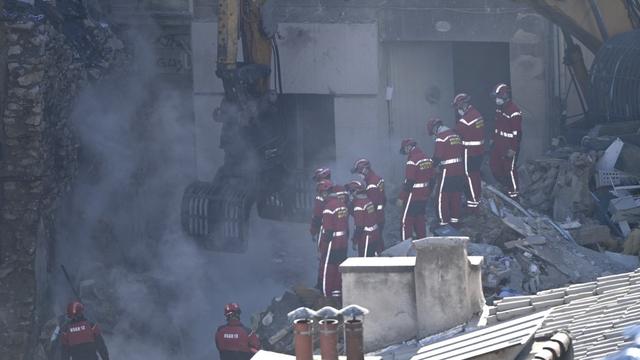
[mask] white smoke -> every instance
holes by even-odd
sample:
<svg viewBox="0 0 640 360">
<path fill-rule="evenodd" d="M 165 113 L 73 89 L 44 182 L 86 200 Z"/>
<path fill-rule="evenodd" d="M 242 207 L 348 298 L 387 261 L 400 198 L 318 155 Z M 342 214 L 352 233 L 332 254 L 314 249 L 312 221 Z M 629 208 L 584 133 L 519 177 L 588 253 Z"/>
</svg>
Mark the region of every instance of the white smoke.
<svg viewBox="0 0 640 360">
<path fill-rule="evenodd" d="M 73 126 L 80 140 L 81 167 L 69 197 L 65 199 L 57 221 L 58 237 L 57 260 L 67 266 L 85 285 L 94 280 L 92 301 L 87 301 L 88 313 L 104 324 L 106 342 L 114 359 L 217 359 L 213 337 L 214 330 L 225 321 L 222 312 L 225 302 L 239 302 L 243 309 L 243 321 L 248 326 L 251 314 L 265 308 L 274 296 L 280 296 L 286 287 L 296 284 L 313 285 L 315 277 L 315 250 L 309 238 L 306 225 L 270 222 L 258 219 L 254 210 L 250 226 L 249 251 L 245 254 L 215 253 L 203 250 L 191 239 L 185 236 L 180 227 L 180 207 L 183 190 L 195 177 L 195 154 L 191 91 L 189 87 L 177 87 L 162 77 L 154 66 L 154 52 L 146 36 L 135 35 L 129 40 L 135 50 L 133 71 L 127 74 L 114 76 L 84 90 L 77 102 L 73 116 Z M 54 294 L 54 305 L 59 314 L 72 295 L 58 277 Z"/>
</svg>

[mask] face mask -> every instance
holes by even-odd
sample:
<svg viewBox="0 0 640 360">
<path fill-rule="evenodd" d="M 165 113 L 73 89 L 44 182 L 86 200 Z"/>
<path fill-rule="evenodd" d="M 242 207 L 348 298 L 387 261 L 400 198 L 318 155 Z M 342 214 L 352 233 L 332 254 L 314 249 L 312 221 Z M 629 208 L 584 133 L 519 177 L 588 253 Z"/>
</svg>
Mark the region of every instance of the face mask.
<svg viewBox="0 0 640 360">
<path fill-rule="evenodd" d="M 465 113 L 466 112 L 462 109 L 458 109 L 457 111 L 460 116 L 463 116 Z"/>
<path fill-rule="evenodd" d="M 504 104 L 504 100 L 501 98 L 496 98 L 496 103 L 499 107 L 500 106 Z"/>
</svg>

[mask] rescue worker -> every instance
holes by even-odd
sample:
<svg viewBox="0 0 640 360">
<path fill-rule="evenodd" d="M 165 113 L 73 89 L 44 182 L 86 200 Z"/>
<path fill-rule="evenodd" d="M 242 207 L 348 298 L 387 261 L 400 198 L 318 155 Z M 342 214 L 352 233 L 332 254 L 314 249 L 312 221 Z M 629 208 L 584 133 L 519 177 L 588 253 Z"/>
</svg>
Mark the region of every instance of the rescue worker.
<svg viewBox="0 0 640 360">
<path fill-rule="evenodd" d="M 69 321 L 64 324 L 61 328 L 62 360 L 97 360 L 99 355 L 101 360 L 108 360 L 109 356 L 107 348 L 98 325 L 87 320 L 84 315 L 84 305 L 77 300 L 68 304 L 67 309 L 67 316 Z"/>
<path fill-rule="evenodd" d="M 495 86 L 491 94 L 497 104 L 496 111 L 495 127 L 490 159 L 490 167 L 493 175 L 507 190 L 509 197 L 516 199 L 519 194 L 518 179 L 516 165 L 522 137 L 522 115 L 520 110 L 516 104 L 511 100 L 511 88 L 506 84 L 501 83 Z"/>
<path fill-rule="evenodd" d="M 351 213 L 354 219 L 354 223 L 355 229 L 352 238 L 353 249 L 357 249 L 359 257 L 368 257 L 377 256 L 385 249 L 380 234 L 381 230 L 378 225 L 379 218 L 377 210 L 373 202 L 368 196 L 368 192 L 364 183 L 358 180 L 353 180 L 347 185 L 347 189 L 350 193 L 352 198 L 351 203 Z"/>
<path fill-rule="evenodd" d="M 336 187 L 328 180 L 323 180 L 318 185 L 318 191 L 328 195 L 323 212 L 322 223 L 322 231 L 319 249 L 320 253 L 320 262 L 321 266 L 319 275 L 321 279 L 320 287 L 325 297 L 341 298 L 341 276 L 339 270 L 339 265 L 347 258 L 348 242 L 348 210 L 345 202 L 336 191 Z"/>
<path fill-rule="evenodd" d="M 427 124 L 427 128 L 429 135 L 433 136 L 435 140 L 435 147 L 433 161 L 433 166 L 438 166 L 440 170 L 437 193 L 437 208 L 441 226 L 450 224 L 455 227 L 459 226 L 461 209 L 461 197 L 464 190 L 464 167 L 463 158 L 464 150 L 459 135 L 449 128 L 444 126 L 441 119 L 434 117 L 429 120 Z"/>
<path fill-rule="evenodd" d="M 325 198 L 321 194 L 317 193 L 314 200 L 314 204 L 312 212 L 312 217 L 311 221 L 310 228 L 311 239 L 313 243 L 319 243 L 319 236 L 321 229 L 322 216 L 322 212 L 324 208 L 324 204 Z M 312 179 L 317 185 L 320 181 L 325 180 L 330 180 L 331 176 L 331 170 L 328 168 L 319 168 L 314 171 Z"/>
<path fill-rule="evenodd" d="M 220 360 L 247 360 L 260 350 L 260 342 L 256 333 L 242 324 L 240 320 L 241 311 L 240 306 L 236 303 L 230 303 L 224 306 L 224 313 L 227 323 L 217 329 L 215 336 L 215 343 L 220 355 Z"/>
<path fill-rule="evenodd" d="M 414 139 L 408 138 L 401 141 L 400 153 L 407 156 L 405 168 L 405 178 L 400 195 L 396 202 L 399 207 L 403 208 L 402 223 L 402 240 L 424 238 L 426 235 L 426 221 L 425 217 L 427 201 L 432 189 L 432 184 L 434 173 L 432 159 L 427 156 L 418 146 Z"/>
<path fill-rule="evenodd" d="M 386 199 L 384 187 L 384 179 L 376 174 L 372 169 L 370 162 L 368 159 L 363 158 L 356 161 L 350 171 L 355 174 L 359 174 L 363 177 L 366 187 L 367 196 L 373 203 L 376 208 L 377 218 L 378 218 L 377 222 L 381 235 L 384 229 L 385 219 L 384 207 L 386 206 Z"/>
<path fill-rule="evenodd" d="M 482 116 L 478 110 L 470 104 L 471 97 L 465 93 L 460 93 L 454 97 L 452 105 L 456 110 L 459 118 L 456 124 L 456 132 L 460 136 L 464 150 L 464 154 L 463 158 L 466 181 L 466 190 L 465 192 L 467 208 L 476 210 L 480 203 L 481 195 L 481 166 L 483 161 L 484 149 L 484 121 Z"/>
</svg>

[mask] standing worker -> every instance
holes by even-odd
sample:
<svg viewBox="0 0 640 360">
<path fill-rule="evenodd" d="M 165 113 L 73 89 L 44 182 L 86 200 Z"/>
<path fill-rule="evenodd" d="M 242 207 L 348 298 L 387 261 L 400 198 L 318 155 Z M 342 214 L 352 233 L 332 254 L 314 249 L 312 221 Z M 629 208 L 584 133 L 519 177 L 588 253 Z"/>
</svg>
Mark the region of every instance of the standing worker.
<svg viewBox="0 0 640 360">
<path fill-rule="evenodd" d="M 69 321 L 61 327 L 62 360 L 98 360 L 98 353 L 102 360 L 108 360 L 109 356 L 107 348 L 98 325 L 87 320 L 84 315 L 84 307 L 82 303 L 75 301 L 67 305 L 67 316 Z"/>
<path fill-rule="evenodd" d="M 372 201 L 375 206 L 378 219 L 377 222 L 381 235 L 384 229 L 385 219 L 384 207 L 386 206 L 386 199 L 384 187 L 384 179 L 379 176 L 374 172 L 368 159 L 362 158 L 355 162 L 351 170 L 352 173 L 356 173 L 362 175 L 366 186 L 367 197 Z"/>
<path fill-rule="evenodd" d="M 224 306 L 224 313 L 227 323 L 217 329 L 215 336 L 215 343 L 220 355 L 220 360 L 247 360 L 252 358 L 254 354 L 260 350 L 260 342 L 258 337 L 253 330 L 246 327 L 241 323 L 240 318 L 241 311 L 240 306 L 236 303 L 230 303 Z"/>
<path fill-rule="evenodd" d="M 516 165 L 520 149 L 520 145 L 522 137 L 522 114 L 518 107 L 511 99 L 511 90 L 508 85 L 501 83 L 494 88 L 491 95 L 495 100 L 497 106 L 496 111 L 495 127 L 493 139 L 493 146 L 491 150 L 490 165 L 493 175 L 501 184 L 507 190 L 509 197 L 516 199 L 519 195 L 518 179 Z"/>
<path fill-rule="evenodd" d="M 462 193 L 464 190 L 464 170 L 463 157 L 464 151 L 460 137 L 454 131 L 443 125 L 442 120 L 436 117 L 429 119 L 427 126 L 428 134 L 435 138 L 435 148 L 433 160 L 434 166 L 439 166 L 441 170 L 438 184 L 437 197 L 437 208 L 441 226 L 450 224 L 455 227 L 460 226 L 461 200 Z"/>
<path fill-rule="evenodd" d="M 482 116 L 478 110 L 470 104 L 471 97 L 463 92 L 454 97 L 452 105 L 456 110 L 459 118 L 456 124 L 456 132 L 460 136 L 464 150 L 464 154 L 463 158 L 466 181 L 466 204 L 468 209 L 473 210 L 479 206 L 481 197 L 481 166 L 483 161 L 484 149 L 484 121 Z"/>
<path fill-rule="evenodd" d="M 403 209 L 402 218 L 402 240 L 413 239 L 420 239 L 426 237 L 426 207 L 428 198 L 431 192 L 431 183 L 433 178 L 434 172 L 432 159 L 427 156 L 418 146 L 414 139 L 408 138 L 401 141 L 400 153 L 407 156 L 405 168 L 405 178 L 402 190 L 396 204 Z"/>
<path fill-rule="evenodd" d="M 359 257 L 368 257 L 377 256 L 385 249 L 380 234 L 380 229 L 378 225 L 378 215 L 376 207 L 369 197 L 364 183 L 358 180 L 352 180 L 347 186 L 347 190 L 351 193 L 352 197 L 351 208 L 355 228 L 352 239 L 353 246 L 357 249 Z"/>
<path fill-rule="evenodd" d="M 348 242 L 348 211 L 347 206 L 341 195 L 336 192 L 336 188 L 329 180 L 323 180 L 318 185 L 318 191 L 323 193 L 327 199 L 324 207 L 322 221 L 322 231 L 319 249 L 320 253 L 320 268 L 319 277 L 321 277 L 320 287 L 325 297 L 341 298 L 341 276 L 339 272 L 339 265 L 347 258 Z M 341 185 L 338 190 L 343 188 Z"/>
<path fill-rule="evenodd" d="M 319 243 L 319 235 L 321 231 L 322 213 L 324 206 L 325 198 L 318 192 L 314 200 L 314 204 L 312 212 L 312 217 L 311 221 L 310 228 L 311 239 L 313 243 Z M 325 180 L 330 180 L 331 176 L 331 170 L 328 168 L 319 168 L 314 171 L 312 179 L 317 185 L 320 181 Z"/>
</svg>

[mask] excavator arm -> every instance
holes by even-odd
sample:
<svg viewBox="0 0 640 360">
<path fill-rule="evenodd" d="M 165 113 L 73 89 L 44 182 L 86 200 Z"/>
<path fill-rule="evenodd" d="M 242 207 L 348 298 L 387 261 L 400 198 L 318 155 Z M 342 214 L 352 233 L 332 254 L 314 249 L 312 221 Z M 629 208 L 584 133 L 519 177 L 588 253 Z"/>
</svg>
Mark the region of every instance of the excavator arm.
<svg viewBox="0 0 640 360">
<path fill-rule="evenodd" d="M 564 64 L 568 66 L 571 74 L 576 83 L 580 93 L 580 99 L 584 106 L 584 100 L 591 91 L 590 87 L 589 72 L 585 64 L 581 47 L 574 42 L 574 38 L 578 40 L 594 54 L 598 52 L 606 41 L 613 36 L 631 31 L 640 25 L 640 1 L 636 0 L 515 0 L 527 4 L 561 28 L 566 47 L 565 49 Z"/>
</svg>

